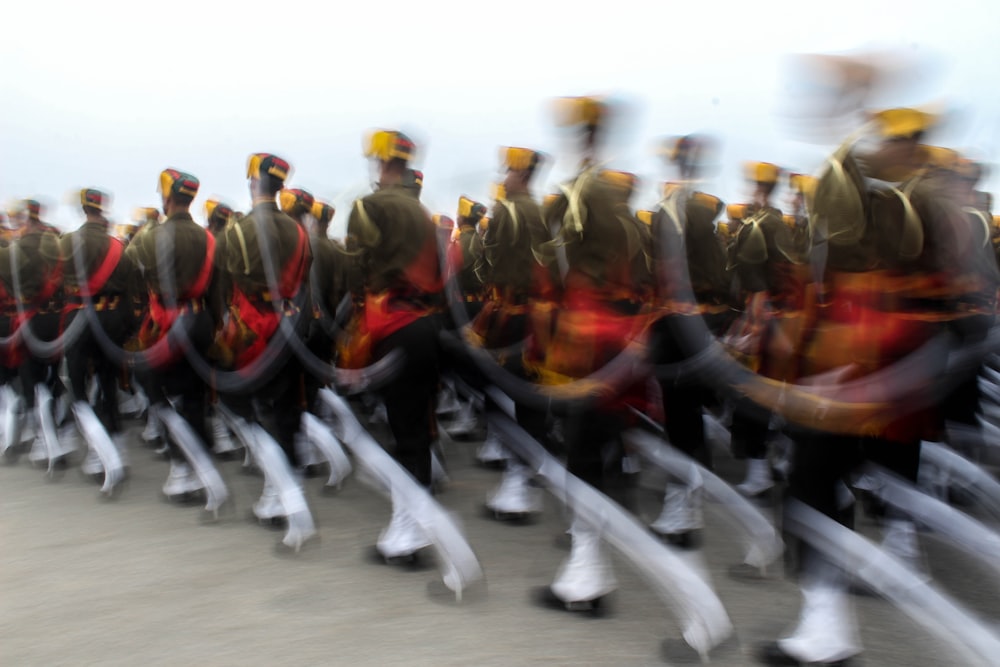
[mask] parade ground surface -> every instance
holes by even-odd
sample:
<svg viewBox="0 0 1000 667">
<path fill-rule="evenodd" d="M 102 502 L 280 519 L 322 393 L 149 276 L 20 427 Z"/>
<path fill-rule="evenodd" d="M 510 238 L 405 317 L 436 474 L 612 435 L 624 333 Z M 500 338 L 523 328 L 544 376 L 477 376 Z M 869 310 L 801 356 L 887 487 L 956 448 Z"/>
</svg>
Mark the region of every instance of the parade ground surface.
<svg viewBox="0 0 1000 667">
<path fill-rule="evenodd" d="M 528 525 L 501 524 L 483 515 L 483 501 L 501 474 L 475 465 L 476 439 L 444 445 L 450 480 L 437 498 L 459 519 L 486 572 L 485 588 L 470 590 L 460 605 L 443 586 L 431 552 L 426 567 L 407 570 L 372 562 L 370 551 L 390 515 L 389 501 L 354 474 L 336 494 L 324 491 L 325 476 L 306 479 L 307 497 L 318 523 L 320 539 L 293 555 L 275 549 L 283 532 L 251 523 L 247 515 L 262 486 L 262 477 L 243 472 L 241 459 L 219 464 L 235 500 L 233 510 L 215 523 L 204 523 L 199 504 L 180 506 L 161 500 L 160 491 L 169 467 L 139 440 L 140 423 L 129 423 L 131 478 L 119 498 L 101 499 L 97 486 L 74 467 L 52 482 L 23 455 L 18 463 L 0 468 L 0 613 L 4 628 L 0 652 L 2 665 L 655 665 L 692 663 L 670 610 L 623 559 L 614 559 L 620 587 L 601 618 L 543 609 L 532 602 L 532 589 L 548 584 L 566 553 L 564 512 L 550 495 L 542 518 Z M 742 560 L 741 548 L 719 507 L 708 504 L 703 554 L 712 580 L 736 627 L 735 637 L 711 653 L 712 665 L 752 665 L 757 643 L 777 636 L 795 621 L 800 601 L 794 581 L 785 578 L 779 560 L 767 581 L 748 582 L 731 579 L 728 568 Z M 866 650 L 857 665 L 955 665 L 963 662 L 952 650 L 883 599 L 854 596 Z M 937 585 L 993 626 L 1000 610 L 997 581 L 984 568 L 932 535 L 921 535 Z M 648 521 L 657 515 L 661 480 L 647 473 L 640 490 L 642 519 Z M 719 458 L 717 471 L 729 481 L 739 481 L 743 463 Z M 860 517 L 859 530 L 876 537 L 877 527 Z"/>
</svg>

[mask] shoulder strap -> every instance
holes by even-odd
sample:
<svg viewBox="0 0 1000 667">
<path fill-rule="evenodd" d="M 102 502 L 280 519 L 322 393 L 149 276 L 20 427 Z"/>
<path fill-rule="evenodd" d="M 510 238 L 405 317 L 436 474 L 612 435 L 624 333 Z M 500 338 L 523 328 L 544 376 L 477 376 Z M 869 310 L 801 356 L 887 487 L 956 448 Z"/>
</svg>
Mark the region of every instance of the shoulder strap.
<svg viewBox="0 0 1000 667">
<path fill-rule="evenodd" d="M 212 234 L 206 232 L 206 253 L 200 270 L 195 280 L 190 287 L 184 294 L 184 298 L 199 298 L 204 294 L 208 287 L 209 282 L 214 264 L 215 244 L 215 240 Z"/>
<path fill-rule="evenodd" d="M 305 267 L 306 253 L 308 249 L 308 238 L 302 226 L 297 223 L 295 225 L 298 234 L 298 238 L 295 250 L 282 269 L 279 281 L 279 293 L 284 298 L 292 298 L 298 290 L 303 278 Z"/>
<path fill-rule="evenodd" d="M 109 236 L 109 243 L 108 248 L 102 261 L 95 272 L 92 274 L 87 282 L 87 288 L 89 296 L 94 296 L 103 289 L 120 260 L 124 247 L 123 243 L 117 239 Z"/>
</svg>

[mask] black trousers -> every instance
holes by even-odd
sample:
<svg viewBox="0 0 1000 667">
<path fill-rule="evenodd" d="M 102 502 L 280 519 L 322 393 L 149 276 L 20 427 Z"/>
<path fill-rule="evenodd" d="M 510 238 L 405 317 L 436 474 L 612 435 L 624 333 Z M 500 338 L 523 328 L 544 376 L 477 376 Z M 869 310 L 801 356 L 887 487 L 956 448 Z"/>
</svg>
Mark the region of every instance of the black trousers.
<svg viewBox="0 0 1000 667">
<path fill-rule="evenodd" d="M 436 394 L 440 379 L 440 359 L 438 339 L 438 323 L 434 317 L 423 317 L 391 334 L 376 344 L 372 353 L 377 361 L 396 349 L 403 353 L 402 368 L 380 392 L 385 403 L 389 427 L 395 439 L 394 457 L 422 486 L 431 487 L 431 459 L 430 448 L 436 431 L 435 412 Z"/>
<path fill-rule="evenodd" d="M 853 507 L 845 512 L 839 506 L 837 495 L 838 485 L 850 473 L 866 462 L 875 463 L 911 482 L 916 482 L 920 456 L 920 442 L 895 442 L 880 438 L 836 435 L 814 431 L 799 431 L 792 434 L 795 443 L 787 497 L 797 500 L 848 527 L 853 528 Z M 821 561 L 817 553 L 806 542 L 800 542 L 798 552 L 800 567 L 811 568 Z"/>
<path fill-rule="evenodd" d="M 698 461 L 708 469 L 712 469 L 712 455 L 706 444 L 702 408 L 715 400 L 715 394 L 702 378 L 687 376 L 675 378 L 658 378 L 662 394 L 666 435 L 672 445 Z M 672 315 L 659 319 L 653 326 L 654 363 L 663 365 L 670 364 L 680 364 L 699 352 L 710 342 L 709 336 L 724 327 L 726 315 Z"/>
<path fill-rule="evenodd" d="M 35 387 L 44 383 L 50 390 L 54 398 L 58 396 L 63 392 L 63 386 L 58 375 L 58 370 L 60 361 L 59 357 L 48 359 L 35 356 L 31 351 L 26 349 L 24 362 L 18 367 L 18 375 L 21 381 L 23 396 L 27 409 L 32 410 L 35 405 Z M 46 342 L 55 340 L 60 334 L 61 311 L 35 314 L 27 323 L 21 325 L 29 327 L 32 334 L 37 338 Z"/>
<path fill-rule="evenodd" d="M 83 329 L 80 334 L 66 349 L 67 370 L 72 394 L 75 401 L 87 401 L 87 381 L 92 372 L 97 379 L 99 387 L 99 395 L 96 408 L 96 413 L 108 433 L 113 435 L 121 432 L 117 392 L 117 387 L 120 367 L 105 355 L 96 335 L 89 325 Z M 122 346 L 128 335 L 127 326 L 121 313 L 116 310 L 104 310 L 96 313 L 97 323 L 115 346 Z M 67 329 L 77 317 L 87 318 L 83 311 L 72 311 L 66 316 L 65 325 Z"/>
<path fill-rule="evenodd" d="M 179 413 L 191 426 L 202 443 L 206 446 L 211 442 L 206 423 L 206 405 L 207 385 L 184 355 L 161 368 L 149 370 L 140 375 L 140 380 L 144 385 L 152 404 L 163 404 L 168 397 L 181 396 L 181 403 Z M 194 316 L 188 335 L 195 352 L 204 358 L 212 339 L 212 321 L 209 313 L 202 311 Z M 185 460 L 182 452 L 167 432 L 166 440 L 170 458 L 177 461 Z"/>
</svg>

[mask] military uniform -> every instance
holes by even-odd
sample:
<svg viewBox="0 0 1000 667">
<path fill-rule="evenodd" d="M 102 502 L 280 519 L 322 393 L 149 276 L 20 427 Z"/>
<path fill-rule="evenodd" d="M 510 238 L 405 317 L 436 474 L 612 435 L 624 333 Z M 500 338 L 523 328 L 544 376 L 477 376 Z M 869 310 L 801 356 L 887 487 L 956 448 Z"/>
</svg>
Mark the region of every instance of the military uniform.
<svg viewBox="0 0 1000 667">
<path fill-rule="evenodd" d="M 492 216 L 483 233 L 482 249 L 477 259 L 476 274 L 482 278 L 484 298 L 483 306 L 466 333 L 467 339 L 474 344 L 495 351 L 508 371 L 526 379 L 525 362 L 537 365 L 543 358 L 546 345 L 551 336 L 551 323 L 559 293 L 560 278 L 552 248 L 548 246 L 552 239 L 550 231 L 543 222 L 541 208 L 526 190 L 508 193 L 502 185 L 498 187 Z M 537 489 L 530 487 L 530 475 L 525 465 L 506 450 L 489 425 L 486 439 L 476 456 L 484 465 L 504 465 L 505 471 L 501 484 L 487 500 L 487 506 L 498 518 L 517 517 L 542 511 Z M 509 171 L 508 179 L 520 182 L 526 189 L 543 157 L 530 149 L 512 147 L 502 150 L 503 165 Z M 514 404 L 517 422 L 537 440 L 548 445 L 547 413 L 525 406 L 519 401 Z M 511 354 L 503 349 L 523 345 L 519 355 Z M 486 407 L 490 410 L 491 400 L 487 396 Z"/>
<path fill-rule="evenodd" d="M 348 236 L 357 243 L 359 267 L 364 285 L 363 302 L 340 358 L 341 366 L 362 367 L 399 348 L 406 354 L 405 368 L 383 392 L 390 426 L 396 441 L 395 458 L 423 484 L 430 485 L 430 447 L 433 430 L 433 397 L 436 393 L 439 373 L 435 318 L 430 316 L 440 311 L 442 284 L 437 252 L 436 229 L 428 214 L 404 187 L 390 186 L 359 200 L 352 210 L 347 229 Z"/>
<path fill-rule="evenodd" d="M 454 273 L 459 291 L 465 303 L 466 316 L 470 319 L 474 318 L 482 306 L 483 294 L 483 283 L 476 271 L 478 259 L 482 252 L 482 241 L 476 230 L 476 225 L 485 213 L 486 207 L 463 196 L 459 202 L 458 224 L 455 238 L 449 246 L 448 257 L 450 270 Z"/>
<path fill-rule="evenodd" d="M 103 194 L 94 190 L 86 190 L 81 193 L 84 210 L 91 209 L 92 213 L 81 227 L 61 239 L 60 247 L 64 271 L 64 331 L 78 317 L 84 317 L 85 298 L 89 297 L 96 314 L 97 326 L 101 327 L 111 342 L 120 347 L 124 345 L 133 326 L 129 298 L 135 274 L 123 242 L 109 234 L 109 223 L 98 213 L 103 210 Z M 105 355 L 89 323 L 66 349 L 67 369 L 74 400 L 87 400 L 87 378 L 92 367 L 100 389 L 97 413 L 109 434 L 116 437 L 121 431 L 118 406 L 117 384 L 120 367 Z"/>
<path fill-rule="evenodd" d="M 656 275 L 655 305 L 659 316 L 654 326 L 653 360 L 659 364 L 679 364 L 697 354 L 711 339 L 703 336 L 704 327 L 718 336 L 732 317 L 724 252 L 716 237 L 714 221 L 722 209 L 721 200 L 708 194 L 671 189 L 663 203 L 651 216 L 653 270 Z M 665 430 L 671 444 L 711 469 L 712 457 L 705 440 L 703 408 L 712 403 L 712 393 L 695 377 L 668 378 L 659 379 Z M 691 546 L 694 531 L 703 528 L 698 489 L 671 480 L 666 489 L 663 510 L 650 527 L 678 545 Z M 683 225 L 677 208 L 683 207 Z"/>
<path fill-rule="evenodd" d="M 865 175 L 847 143 L 830 158 L 839 166 L 825 170 L 818 183 L 810 218 L 814 243 L 825 243 L 827 251 L 821 300 L 816 309 L 815 324 L 802 343 L 800 373 L 805 376 L 839 370 L 838 383 L 862 379 L 901 360 L 961 316 L 963 295 L 968 293 L 963 255 L 967 250 L 962 212 L 950 198 L 938 173 L 915 167 L 913 156 L 898 161 L 899 146 L 911 146 L 930 121 L 928 114 L 912 109 L 894 109 L 876 115 L 890 152 L 865 159 L 870 171 Z M 940 418 L 928 395 L 926 406 L 918 409 L 890 400 L 882 402 L 856 417 L 826 425 L 820 417 L 788 426 L 796 442 L 789 484 L 789 496 L 836 520 L 847 521 L 838 493 L 842 478 L 867 460 L 915 483 L 922 439 L 936 437 Z M 792 635 L 764 648 L 762 658 L 775 665 L 790 656 L 803 662 L 843 660 L 860 651 L 860 641 L 845 597 L 844 583 L 817 552 L 805 544 L 800 549 L 804 605 L 800 623 Z M 917 550 L 913 525 L 891 511 L 884 519 L 886 547 L 911 563 Z M 925 367 L 927 392 L 939 372 Z M 859 398 L 859 408 L 870 404 Z"/>
<path fill-rule="evenodd" d="M 226 353 L 225 367 L 241 371 L 261 356 L 285 316 L 297 318 L 299 335 L 305 335 L 312 313 L 307 301 L 308 280 L 311 252 L 307 233 L 303 226 L 281 211 L 273 201 L 258 201 L 246 216 L 227 227 L 223 236 L 221 259 L 231 294 L 226 323 L 221 333 L 222 348 Z M 294 467 L 296 460 L 294 438 L 300 424 L 304 400 L 300 363 L 290 355 L 259 390 L 250 395 L 226 396 L 223 400 L 247 420 L 258 420 L 272 433 Z M 271 250 L 271 274 L 277 279 L 276 294 L 271 293 L 261 249 L 262 244 Z M 289 349 L 274 352 L 291 355 Z M 258 404 L 258 410 L 253 410 L 253 401 Z"/>
<path fill-rule="evenodd" d="M 148 309 L 138 329 L 137 344 L 154 366 L 141 376 L 154 409 L 178 398 L 180 402 L 177 411 L 190 425 L 204 444 L 211 442 L 205 423 L 206 384 L 188 361 L 184 349 L 172 343 L 165 337 L 177 318 L 184 314 L 189 316 L 186 324 L 187 338 L 194 354 L 205 357 L 212 342 L 215 325 L 213 314 L 217 309 L 211 302 L 221 258 L 214 240 L 203 227 L 196 223 L 188 210 L 172 212 L 166 220 L 139 233 L 126 250 L 126 256 L 140 273 L 140 283 L 148 294 Z M 172 466 L 164 492 L 169 497 L 200 489 L 181 449 L 169 436 L 167 442 Z M 176 196 L 194 198 L 200 184 L 193 176 L 169 168 L 160 175 L 160 189 L 165 199 Z M 160 248 L 164 243 L 169 250 L 166 264 L 161 262 Z"/>
<path fill-rule="evenodd" d="M 32 335 L 42 341 L 53 341 L 59 336 L 62 306 L 61 288 L 63 268 L 59 251 L 59 229 L 40 221 L 41 205 L 36 201 L 29 199 L 26 203 L 28 222 L 15 242 L 0 251 L 0 276 L 11 281 L 4 286 L 8 293 L 19 302 L 20 310 L 11 326 L 12 333 L 21 326 L 28 327 Z M 62 386 L 57 374 L 59 357 L 40 357 L 30 351 L 22 340 L 14 349 L 12 361 L 17 362 L 24 400 L 29 412 L 35 407 L 35 386 L 41 384 L 47 385 L 54 396 L 58 396 Z M 20 290 L 15 289 L 15 271 Z"/>
<path fill-rule="evenodd" d="M 637 276 L 638 256 L 645 253 L 642 240 L 645 225 L 636 218 L 627 205 L 636 177 L 622 172 L 602 172 L 591 164 L 606 105 L 592 98 L 570 98 L 562 103 L 563 123 L 581 128 L 587 152 L 580 175 L 562 187 L 563 193 L 545 207 L 545 220 L 549 227 L 558 230 L 552 245 L 563 277 L 563 290 L 551 339 L 545 342 L 543 361 L 525 365 L 543 385 L 558 385 L 585 379 L 624 352 L 628 345 L 646 342 L 650 317 L 648 305 L 642 302 L 643 286 L 651 285 L 652 275 Z M 620 436 L 630 420 L 629 405 L 645 410 L 647 399 L 644 381 L 629 387 L 604 387 L 602 393 L 607 397 L 599 404 L 566 415 L 567 471 L 596 488 L 621 500 L 623 447 Z M 543 593 L 545 602 L 566 610 L 590 608 L 617 586 L 601 544 L 600 528 L 576 515 L 569 530 L 572 540 L 570 555 L 551 586 Z"/>
</svg>

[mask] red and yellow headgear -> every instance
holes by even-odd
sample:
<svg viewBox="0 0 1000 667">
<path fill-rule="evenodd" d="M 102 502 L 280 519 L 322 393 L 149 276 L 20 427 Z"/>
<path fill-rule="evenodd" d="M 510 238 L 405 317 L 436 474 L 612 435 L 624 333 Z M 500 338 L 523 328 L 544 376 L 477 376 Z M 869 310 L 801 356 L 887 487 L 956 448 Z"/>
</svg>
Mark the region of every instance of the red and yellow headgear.
<svg viewBox="0 0 1000 667">
<path fill-rule="evenodd" d="M 167 169 L 160 173 L 158 191 L 163 197 L 182 196 L 193 198 L 197 195 L 200 184 L 197 178 L 187 173 L 179 171 L 175 169 Z"/>
<path fill-rule="evenodd" d="M 748 162 L 745 166 L 747 179 L 756 183 L 773 184 L 777 183 L 781 170 L 777 165 L 765 162 Z"/>
<path fill-rule="evenodd" d="M 24 209 L 27 213 L 30 220 L 39 220 L 41 215 L 42 207 L 41 203 L 34 199 L 29 199 L 24 201 Z"/>
<path fill-rule="evenodd" d="M 272 154 L 264 153 L 255 153 L 250 156 L 248 160 L 247 173 L 247 179 L 259 179 L 265 175 L 276 181 L 283 182 L 286 180 L 291 172 L 291 167 L 289 163 L 283 159 Z"/>
<path fill-rule="evenodd" d="M 871 114 L 872 119 L 878 121 L 880 126 L 880 133 L 884 139 L 898 139 L 909 138 L 927 131 L 937 122 L 937 115 L 923 110 L 911 108 L 893 108 L 875 112 Z"/>
<path fill-rule="evenodd" d="M 206 219 L 211 222 L 213 218 L 227 223 L 233 213 L 233 209 L 227 205 L 213 199 L 205 201 L 205 211 Z"/>
<path fill-rule="evenodd" d="M 310 212 L 315 202 L 314 196 L 306 190 L 300 189 L 282 189 L 279 194 L 279 201 L 280 209 L 287 214 L 295 216 Z"/>
<path fill-rule="evenodd" d="M 502 147 L 500 153 L 500 158 L 501 164 L 504 168 L 515 171 L 522 171 L 536 168 L 538 164 L 542 161 L 542 155 L 539 153 L 530 149 L 515 147 Z"/>
<path fill-rule="evenodd" d="M 331 222 L 335 214 L 335 209 L 332 205 L 316 200 L 313 204 L 311 210 L 311 214 L 319 224 L 326 225 Z"/>
<path fill-rule="evenodd" d="M 459 200 L 458 209 L 458 215 L 460 219 L 464 219 L 469 224 L 474 224 L 486 214 L 486 207 L 480 203 L 474 201 L 462 195 Z"/>
<path fill-rule="evenodd" d="M 106 194 L 98 190 L 90 188 L 85 188 L 80 191 L 80 206 L 85 209 L 89 208 L 104 212 L 107 200 L 109 199 Z"/>
<path fill-rule="evenodd" d="M 581 125 L 590 127 L 599 126 L 608 113 L 608 107 L 604 100 L 595 96 L 583 96 L 581 97 L 568 97 L 558 98 L 555 103 L 556 126 L 567 127 Z"/>
<path fill-rule="evenodd" d="M 405 162 L 411 161 L 415 153 L 415 145 L 407 136 L 400 132 L 391 130 L 375 130 L 368 133 L 364 138 L 363 151 L 365 157 L 376 159 L 383 162 L 387 162 L 394 159 L 399 159 Z"/>
</svg>

